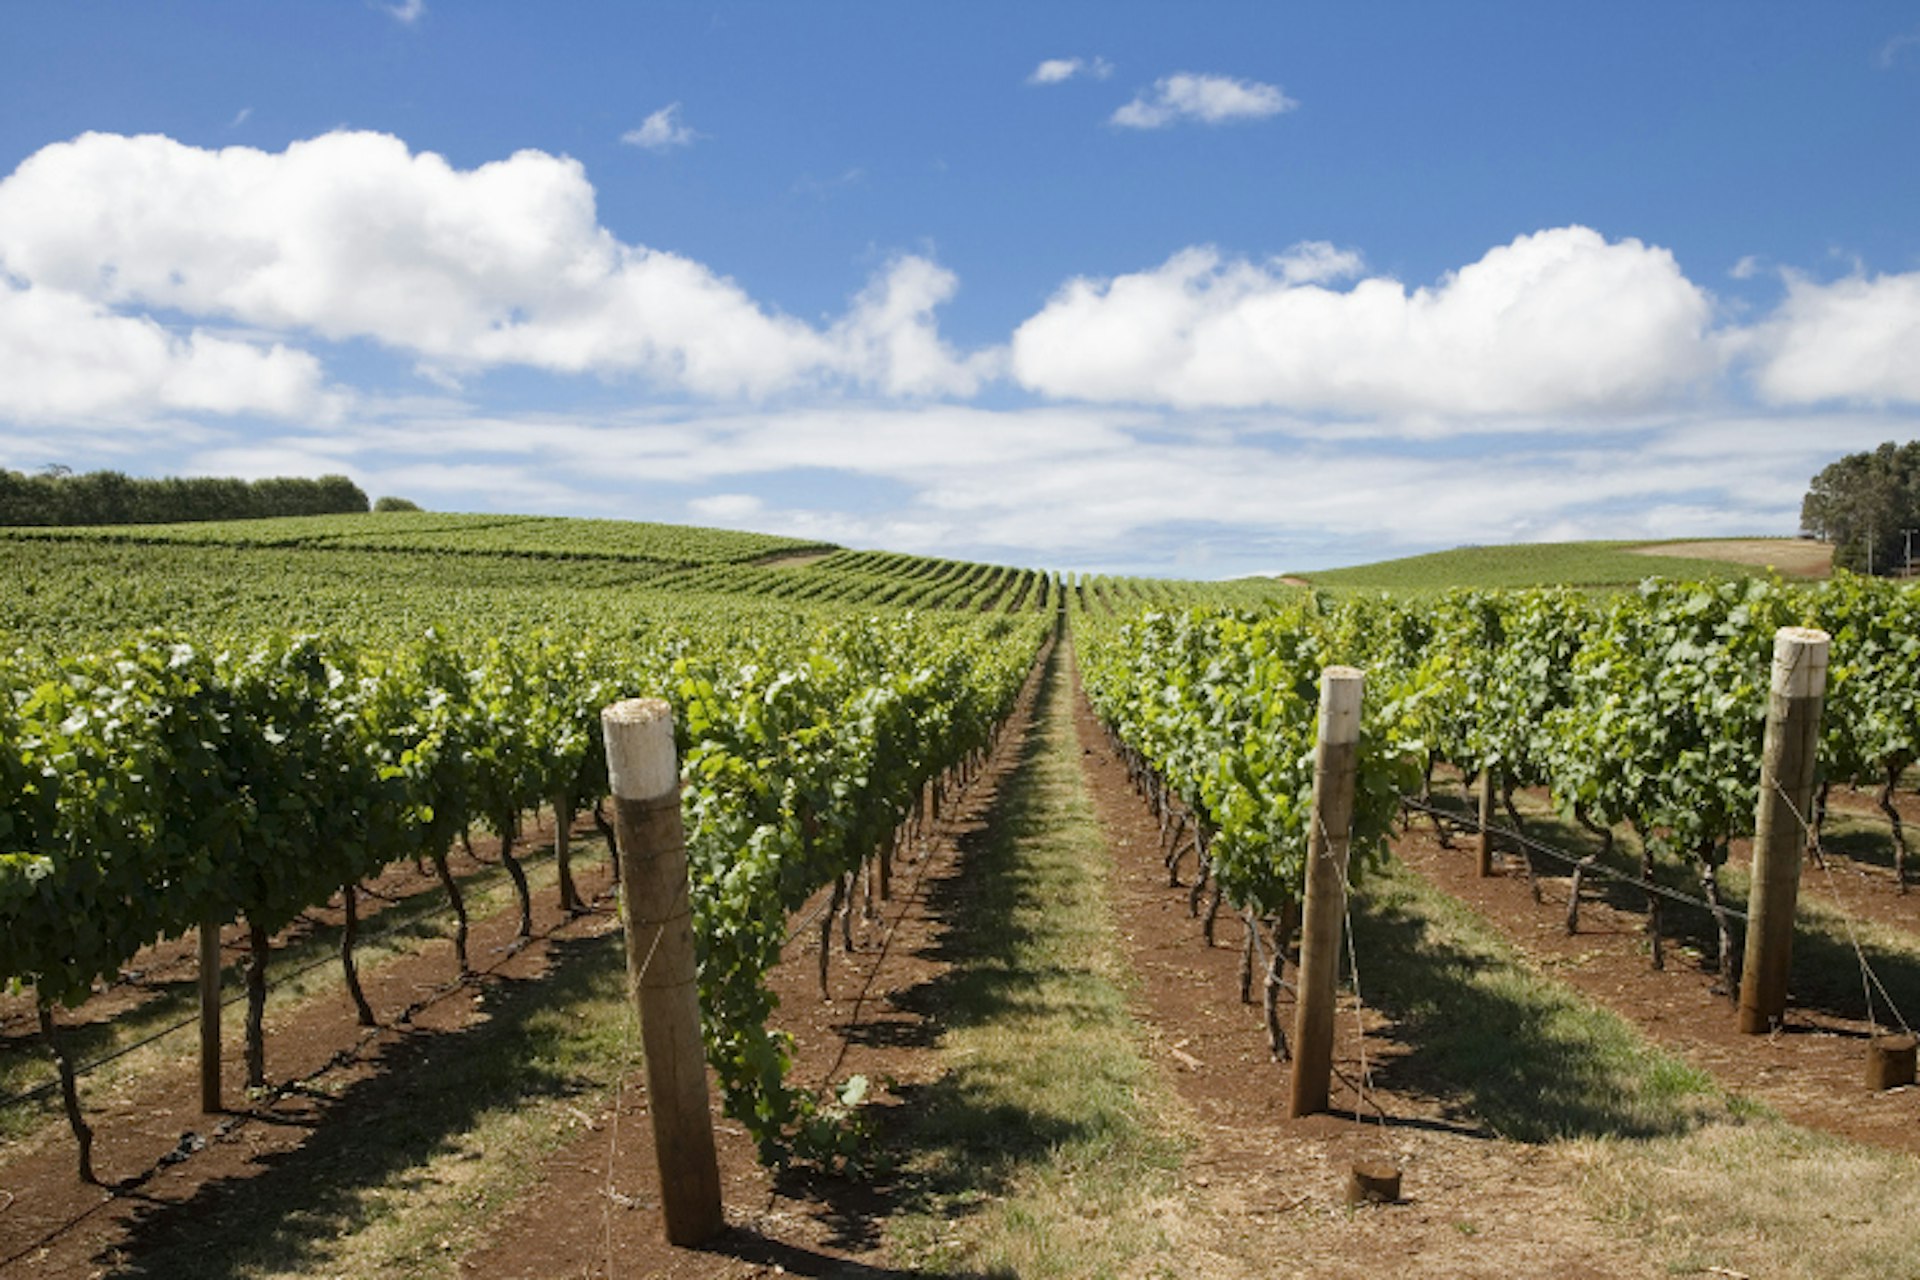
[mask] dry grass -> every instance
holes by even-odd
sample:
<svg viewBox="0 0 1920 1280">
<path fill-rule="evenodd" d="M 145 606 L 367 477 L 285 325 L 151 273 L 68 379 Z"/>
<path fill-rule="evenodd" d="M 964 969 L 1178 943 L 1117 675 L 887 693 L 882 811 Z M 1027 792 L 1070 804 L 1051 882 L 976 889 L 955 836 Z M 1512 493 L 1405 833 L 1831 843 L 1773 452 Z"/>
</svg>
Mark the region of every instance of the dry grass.
<svg viewBox="0 0 1920 1280">
<path fill-rule="evenodd" d="M 1920 1239 L 1912 1225 L 1920 1219 L 1920 1162 L 1910 1156 L 1867 1149 L 1772 1121 L 1720 1122 L 1682 1138 L 1640 1142 L 1602 1140 L 1579 1144 L 1576 1153 L 1584 1168 L 1584 1189 L 1597 1214 L 1654 1247 L 1672 1274 L 1732 1274 L 1812 1280 L 1907 1280 L 1920 1274 Z"/>
<path fill-rule="evenodd" d="M 1830 575 L 1833 549 L 1831 544 L 1794 538 L 1754 538 L 1750 539 L 1722 539 L 1686 542 L 1661 542 L 1630 548 L 1633 553 L 1644 556 L 1673 557 L 1695 560 L 1714 560 L 1773 569 L 1788 577 L 1824 578 Z"/>
</svg>

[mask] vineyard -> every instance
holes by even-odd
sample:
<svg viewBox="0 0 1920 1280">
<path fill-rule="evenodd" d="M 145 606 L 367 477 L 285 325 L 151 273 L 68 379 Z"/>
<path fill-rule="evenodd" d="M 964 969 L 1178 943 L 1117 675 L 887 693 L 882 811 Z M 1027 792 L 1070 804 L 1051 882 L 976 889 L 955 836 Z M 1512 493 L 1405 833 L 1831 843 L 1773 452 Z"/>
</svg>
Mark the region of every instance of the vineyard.
<svg viewBox="0 0 1920 1280">
<path fill-rule="evenodd" d="M 221 939 L 241 952 L 242 1080 L 203 1060 L 202 1104 L 242 1115 L 288 1098 L 268 996 L 288 971 L 337 973 L 337 1004 L 370 1035 L 404 1022 L 363 991 L 359 929 L 406 926 L 439 991 L 487 992 L 489 965 L 562 948 L 548 933 L 607 912 L 578 856 L 613 840 L 602 708 L 628 697 L 665 697 L 673 708 L 705 1054 L 724 1128 L 761 1168 L 858 1183 L 950 1144 L 963 1171 L 924 1175 L 921 1213 L 939 1220 L 1009 1151 L 1036 1162 L 1076 1148 L 1066 1129 L 1041 1143 L 954 1135 L 912 1108 L 945 1080 L 890 1020 L 928 997 L 910 984 L 876 995 L 888 965 L 971 962 L 929 922 L 947 891 L 961 920 L 990 889 L 960 828 L 1021 804 L 1023 777 L 1054 751 L 1071 786 L 1089 769 L 1099 800 L 1075 824 L 1136 833 L 1116 884 L 1132 923 L 1020 979 L 1084 963 L 1185 964 L 1219 971 L 1205 999 L 1140 997 L 1165 1027 L 1192 1026 L 1167 1052 L 1192 1106 L 1261 1133 L 1294 1065 L 1303 907 L 1315 828 L 1322 671 L 1346 665 L 1365 673 L 1353 773 L 1349 912 L 1332 1108 L 1353 1130 L 1313 1134 L 1334 1155 L 1387 1144 L 1389 1111 L 1438 1133 L 1506 1143 L 1680 1135 L 1747 1115 L 1749 1086 L 1796 1121 L 1911 1152 L 1911 1102 L 1839 1085 L 1831 1102 L 1774 1098 L 1759 1067 L 1726 1066 L 1727 1087 L 1640 1042 L 1629 1007 L 1547 1046 L 1539 1028 L 1574 1016 L 1588 972 L 1623 990 L 1697 974 L 1702 994 L 1681 1021 L 1734 1021 L 1776 631 L 1810 626 L 1831 636 L 1804 873 L 1849 885 L 1801 911 L 1791 1013 L 1766 1043 L 1811 1081 L 1920 1007 L 1920 927 L 1907 894 L 1920 730 L 1920 593 L 1865 578 L 1801 584 L 1750 572 L 1601 593 L 1558 588 L 1335 596 L 1269 580 L 1209 584 L 1045 572 L 684 527 L 537 518 L 389 513 L 243 522 L 1 531 L 0 966 L 16 993 L 0 1055 L 0 1134 L 49 1169 L 64 1130 L 67 1174 L 87 1182 L 153 1178 L 92 1157 L 118 1112 L 88 1073 L 148 1038 L 141 973 L 192 951 L 218 975 Z M 1100 1021 L 1104 987 L 1059 996 L 1100 1034 L 1046 1060 L 1040 996 L 970 994 L 962 981 L 930 1022 L 964 1034 L 968 998 L 1027 1022 L 1004 1071 L 1042 1070 L 1050 1085 L 1132 1042 L 1133 1014 Z M 1569 988 L 1503 942 L 1471 941 L 1442 899 L 1468 902 L 1538 954 L 1568 955 Z M 1502 1068 L 1421 1012 L 1429 998 L 1479 1023 Z M 0 1219 L 7 1270 L 61 1234 Z M 912 1070 L 930 1073 L 899 1111 L 866 1100 Z M 888 1246 L 940 1270 L 957 1256 L 909 1233 Z M 1235 1036 L 1240 1066 L 1215 1081 L 1202 1046 Z M 1397 1162 L 1468 1158 L 1403 1144 Z M 1514 1071 L 1508 1097 L 1483 1092 L 1501 1069 Z M 993 1198 L 1040 1194 L 1013 1178 Z M 1052 928 L 1060 902 L 1017 936 Z M 1595 929 L 1623 944 L 1597 960 Z M 1137 1125 L 1127 1103 L 1101 1125 Z"/>
</svg>

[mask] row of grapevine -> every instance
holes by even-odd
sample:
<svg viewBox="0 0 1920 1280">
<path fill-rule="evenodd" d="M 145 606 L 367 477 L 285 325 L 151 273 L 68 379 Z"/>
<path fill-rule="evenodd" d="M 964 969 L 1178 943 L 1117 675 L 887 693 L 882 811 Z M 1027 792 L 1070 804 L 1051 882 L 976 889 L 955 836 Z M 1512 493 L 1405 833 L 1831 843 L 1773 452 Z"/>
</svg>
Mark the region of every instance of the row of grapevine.
<svg viewBox="0 0 1920 1280">
<path fill-rule="evenodd" d="M 721 631 L 657 627 L 622 636 L 533 634 L 508 640 L 346 641 L 268 633 L 227 648 L 151 636 L 97 653 L 0 661 L 0 979 L 33 986 L 43 1006 L 81 1001 L 149 944 L 203 926 L 244 918 L 252 941 L 248 1065 L 252 1081 L 264 1077 L 260 1016 L 269 935 L 312 907 L 397 858 L 432 858 L 463 916 L 445 853 L 471 821 L 495 830 L 520 895 L 522 932 L 530 930 L 525 881 L 511 852 L 522 813 L 552 803 L 563 815 L 605 792 L 598 710 L 621 696 L 663 692 L 678 708 L 709 1050 L 730 1110 L 777 1157 L 813 1117 L 812 1097 L 785 1084 L 786 1044 L 769 1026 L 765 972 L 777 957 L 787 911 L 882 847 L 928 781 L 980 749 L 1015 695 L 1040 640 L 1040 621 L 927 624 L 906 617 L 821 619 L 744 609 Z M 455 942 L 465 971 L 463 918 Z"/>
<path fill-rule="evenodd" d="M 1275 1006 L 1288 939 L 1299 920 L 1309 847 L 1320 673 L 1327 665 L 1351 664 L 1363 647 L 1347 615 L 1322 613 L 1305 598 L 1265 616 L 1198 609 L 1180 613 L 1151 612 L 1126 622 L 1086 611 L 1074 619 L 1087 692 L 1159 815 L 1175 883 L 1185 825 L 1191 820 L 1200 869 L 1193 886 L 1193 905 L 1209 883 L 1214 891 L 1205 924 L 1209 940 L 1223 900 L 1241 913 L 1244 925 L 1243 997 L 1257 969 L 1264 969 L 1268 1028 L 1274 1054 L 1285 1052 Z M 1411 735 L 1416 700 L 1402 684 L 1369 673 L 1360 735 L 1350 870 L 1354 875 L 1382 856 L 1401 793 L 1414 781 L 1409 762 L 1418 745 Z"/>
<path fill-rule="evenodd" d="M 1565 812 L 1601 834 L 1626 825 L 1642 843 L 1644 879 L 1666 861 L 1690 864 L 1719 923 L 1722 966 L 1739 962 L 1718 876 L 1732 840 L 1752 833 L 1774 632 L 1783 625 L 1819 626 L 1834 637 L 1819 763 L 1825 782 L 1872 783 L 1893 825 L 1897 873 L 1904 885 L 1906 848 L 1891 789 L 1920 755 L 1920 592 L 1845 575 L 1816 587 L 1763 579 L 1699 585 L 1650 581 L 1635 592 L 1603 597 L 1556 589 L 1455 593 L 1422 602 L 1310 598 L 1256 615 L 1204 610 L 1146 614 L 1123 623 L 1091 614 L 1079 620 L 1089 642 L 1088 687 L 1096 706 L 1151 779 L 1199 822 L 1202 854 L 1221 894 L 1237 907 L 1282 918 L 1300 890 L 1312 682 L 1321 667 L 1337 661 L 1367 669 L 1369 746 L 1362 754 L 1360 848 L 1378 847 L 1394 788 L 1413 789 L 1438 761 L 1499 778 L 1511 813 L 1515 787 L 1545 786 Z M 1657 962 L 1659 898 L 1649 896 Z"/>
</svg>

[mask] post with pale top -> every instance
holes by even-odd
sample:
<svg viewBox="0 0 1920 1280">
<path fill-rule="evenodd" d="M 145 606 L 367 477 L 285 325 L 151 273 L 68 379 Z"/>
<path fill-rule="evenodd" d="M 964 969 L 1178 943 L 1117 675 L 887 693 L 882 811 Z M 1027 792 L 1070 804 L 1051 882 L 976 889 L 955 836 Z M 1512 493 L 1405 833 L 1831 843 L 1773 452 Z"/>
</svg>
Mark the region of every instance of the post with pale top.
<svg viewBox="0 0 1920 1280">
<path fill-rule="evenodd" d="M 1302 929 L 1294 1041 L 1294 1061 L 1289 1090 L 1289 1117 L 1297 1117 L 1327 1111 L 1329 1102 L 1336 990 L 1341 939 L 1346 913 L 1346 893 L 1363 687 L 1362 671 L 1336 665 L 1323 671 Z"/>
<path fill-rule="evenodd" d="M 602 714 L 612 794 L 625 915 L 629 985 L 641 1025 L 666 1238 L 676 1245 L 699 1244 L 723 1230 L 724 1223 L 700 1021 L 686 851 L 671 706 L 660 699 L 634 699 L 608 706 Z"/>
<path fill-rule="evenodd" d="M 1801 865 L 1807 836 L 1806 821 L 1812 806 L 1815 765 L 1830 642 L 1827 632 L 1790 626 L 1776 632 L 1768 718 L 1766 724 L 1756 817 L 1748 924 L 1737 1022 L 1742 1033 L 1757 1034 L 1771 1031 L 1784 1017 Z"/>
</svg>

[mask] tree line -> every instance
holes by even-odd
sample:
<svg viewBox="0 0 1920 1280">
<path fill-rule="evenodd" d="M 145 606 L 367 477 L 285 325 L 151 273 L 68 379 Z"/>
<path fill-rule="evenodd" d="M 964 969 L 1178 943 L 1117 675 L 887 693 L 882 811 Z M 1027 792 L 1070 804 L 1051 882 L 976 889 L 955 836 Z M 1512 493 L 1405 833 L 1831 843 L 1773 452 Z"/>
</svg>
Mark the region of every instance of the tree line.
<svg viewBox="0 0 1920 1280">
<path fill-rule="evenodd" d="M 1803 502 L 1801 520 L 1803 531 L 1835 544 L 1834 566 L 1856 572 L 1886 575 L 1906 568 L 1910 554 L 1920 558 L 1920 440 L 1901 444 L 1885 442 L 1873 450 L 1848 455 L 1827 466 L 1813 478 Z"/>
<path fill-rule="evenodd" d="M 371 508 L 366 493 L 345 476 L 278 477 L 249 481 L 233 478 L 203 477 L 136 478 L 110 469 L 77 474 L 56 467 L 31 475 L 0 468 L 0 526 L 42 526 L 169 523 L 366 512 Z"/>
</svg>

